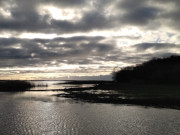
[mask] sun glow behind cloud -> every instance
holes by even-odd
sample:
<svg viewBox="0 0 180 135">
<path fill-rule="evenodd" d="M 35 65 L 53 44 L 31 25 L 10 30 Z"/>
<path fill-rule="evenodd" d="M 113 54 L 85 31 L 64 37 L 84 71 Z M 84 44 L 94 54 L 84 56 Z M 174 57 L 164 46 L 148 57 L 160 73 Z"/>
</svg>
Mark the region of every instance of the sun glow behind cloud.
<svg viewBox="0 0 180 135">
<path fill-rule="evenodd" d="M 80 13 L 81 12 L 76 11 L 78 10 L 68 9 L 63 9 L 53 6 L 51 6 L 47 5 L 49 6 L 44 6 L 40 7 L 40 12 L 41 10 L 42 14 L 44 14 L 48 13 L 52 18 L 52 19 L 59 20 L 69 20 L 74 21 L 78 20 L 82 17 Z"/>
<path fill-rule="evenodd" d="M 7 18 L 11 18 L 11 13 L 9 11 L 2 8 L 0 8 L 0 15 L 5 16 Z"/>
<path fill-rule="evenodd" d="M 4 0 L 0 2 L 0 75 L 1 79 L 53 79 L 59 79 L 71 77 L 100 76 L 110 75 L 114 68 L 115 67 L 124 67 L 141 63 L 154 57 L 162 57 L 180 53 L 179 17 L 179 2 L 175 1 L 147 0 L 148 1 L 134 0 L 129 0 L 125 1 L 121 0 L 113 1 L 92 0 L 88 1 L 82 0 L 50 1 L 38 0 L 34 1 Z M 135 5 L 132 3 L 138 3 Z"/>
</svg>

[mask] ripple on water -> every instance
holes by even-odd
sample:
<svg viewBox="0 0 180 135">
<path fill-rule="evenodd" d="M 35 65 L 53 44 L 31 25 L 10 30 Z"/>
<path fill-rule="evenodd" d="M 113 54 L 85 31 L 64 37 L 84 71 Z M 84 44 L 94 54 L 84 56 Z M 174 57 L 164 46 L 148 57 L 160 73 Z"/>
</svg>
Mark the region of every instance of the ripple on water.
<svg viewBox="0 0 180 135">
<path fill-rule="evenodd" d="M 137 106 L 109 105 L 111 104 L 93 104 L 80 102 L 78 103 L 73 103 L 49 100 L 47 102 L 43 102 L 40 100 L 36 100 L 33 98 L 28 98 L 27 93 L 22 93 L 22 95 L 15 96 L 15 97 L 11 95 L 3 96 L 0 95 L 0 134 L 3 135 L 27 135 L 40 135 L 44 134 L 51 135 L 60 135 L 58 134 L 67 135 L 104 135 L 135 134 L 142 135 L 147 134 L 159 135 L 163 134 L 168 135 L 176 135 L 180 134 L 180 128 L 179 130 L 180 120 L 180 111 L 171 109 L 144 108 Z"/>
</svg>

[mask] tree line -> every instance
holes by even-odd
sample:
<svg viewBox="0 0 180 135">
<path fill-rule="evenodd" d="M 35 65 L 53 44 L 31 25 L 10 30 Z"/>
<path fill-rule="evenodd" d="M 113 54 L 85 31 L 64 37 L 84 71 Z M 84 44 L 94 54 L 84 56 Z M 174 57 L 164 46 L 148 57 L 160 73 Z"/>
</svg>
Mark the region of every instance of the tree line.
<svg viewBox="0 0 180 135">
<path fill-rule="evenodd" d="M 180 56 L 170 56 L 172 57 L 164 58 L 155 58 L 149 61 L 143 63 L 139 65 L 134 66 L 126 67 L 114 73 L 113 77 L 114 81 L 119 82 L 136 82 L 141 83 L 139 82 L 146 83 L 180 83 Z"/>
</svg>

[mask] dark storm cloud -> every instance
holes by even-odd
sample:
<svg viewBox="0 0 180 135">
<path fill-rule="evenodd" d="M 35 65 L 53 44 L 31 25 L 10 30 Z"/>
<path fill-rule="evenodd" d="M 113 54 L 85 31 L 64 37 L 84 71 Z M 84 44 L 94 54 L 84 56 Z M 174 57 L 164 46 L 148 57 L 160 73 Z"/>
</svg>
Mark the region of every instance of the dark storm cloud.
<svg viewBox="0 0 180 135">
<path fill-rule="evenodd" d="M 110 18 L 107 17 L 103 14 L 99 12 L 90 11 L 92 12 L 85 13 L 80 21 L 73 23 L 75 22 L 65 21 L 57 20 L 53 20 L 51 21 L 51 25 L 56 28 L 65 32 L 67 32 L 88 31 L 98 29 L 104 29 L 111 28 L 112 26 Z"/>
<path fill-rule="evenodd" d="M 1 0 L 0 3 L 3 7 L 4 6 L 8 4 L 10 6 L 15 6 L 13 5 L 23 8 L 24 6 L 24 9 L 29 8 L 36 7 L 40 5 L 53 5 L 63 7 L 80 7 L 85 4 L 86 4 L 86 1 L 84 0 L 30 0 L 32 1 L 26 0 Z"/>
<path fill-rule="evenodd" d="M 19 31 L 34 32 L 57 33 L 83 32 L 95 30 L 110 29 L 118 27 L 122 27 L 126 25 L 129 25 L 141 27 L 141 26 L 149 28 L 155 28 L 161 25 L 170 28 L 179 28 L 179 16 L 180 10 L 178 5 L 180 5 L 178 0 L 169 1 L 155 0 L 124 0 L 114 1 L 100 0 L 96 1 L 74 0 L 55 0 L 51 1 L 45 0 L 31 0 L 33 1 L 25 0 L 16 0 L 12 1 L 8 0 L 1 3 L 1 8 L 5 8 L 11 14 L 11 18 L 7 18 L 1 15 L 0 24 L 0 29 L 6 31 Z M 41 5 L 53 5 L 60 8 L 70 8 L 78 10 L 83 7 L 89 10 L 80 12 L 82 16 L 81 19 L 74 22 L 73 20 L 56 20 L 51 17 L 48 13 L 41 15 L 38 7 Z M 173 10 L 168 10 L 161 8 L 160 4 L 162 4 L 168 8 L 169 6 L 174 5 Z M 111 6 L 114 7 L 112 10 L 108 10 Z"/>
<path fill-rule="evenodd" d="M 122 25 L 127 25 L 138 26 L 139 28 L 144 27 L 142 28 L 153 29 L 157 29 L 161 26 L 165 28 L 172 29 L 179 31 L 180 27 L 179 21 L 180 11 L 180 1 L 178 0 L 171 0 L 173 1 L 165 0 L 125 0 L 123 1 L 119 1 L 117 5 L 117 9 L 119 6 L 119 21 L 121 24 Z"/>
<path fill-rule="evenodd" d="M 65 38 L 60 37 L 62 38 L 56 38 L 53 40 L 54 42 L 58 41 L 73 42 L 90 41 L 93 42 L 91 41 L 95 42 L 105 39 L 105 37 L 101 36 L 96 36 L 92 37 L 88 36 L 73 36 L 75 37 Z"/>
<path fill-rule="evenodd" d="M 10 48 L 6 49 L 1 49 L 0 58 L 3 59 L 25 59 L 31 57 L 30 55 L 26 50 L 22 49 L 13 49 Z"/>
<path fill-rule="evenodd" d="M 153 1 L 155 4 L 159 3 L 172 4 L 177 7 L 179 7 L 180 3 L 180 1 L 178 0 L 171 0 L 173 1 L 165 0 L 155 0 Z M 156 2 L 157 2 L 158 3 L 156 3 Z"/>
<path fill-rule="evenodd" d="M 90 43 L 86 44 L 76 44 L 72 45 L 68 44 L 60 45 L 53 46 L 52 51 L 48 49 L 47 51 L 44 50 L 38 54 L 43 58 L 47 58 L 45 59 L 52 58 L 69 58 L 78 57 L 83 57 L 85 58 L 89 56 L 100 56 L 104 54 L 104 55 L 110 51 L 114 48 L 112 45 L 97 43 Z M 49 46 L 50 48 L 51 50 L 51 46 Z"/>
<path fill-rule="evenodd" d="M 66 6 L 70 7 L 75 6 L 79 7 L 86 3 L 86 1 L 84 0 L 55 0 L 50 2 L 51 3 L 55 5 L 57 5 L 57 4 L 61 6 Z M 49 0 L 42 0 L 42 2 L 44 2 L 48 4 L 49 4 L 49 2 Z"/>
<path fill-rule="evenodd" d="M 154 2 L 149 0 L 143 1 L 145 0 L 127 0 L 123 1 L 119 1 L 116 7 L 119 8 L 119 13 L 118 11 L 119 17 L 119 23 L 120 21 L 121 25 L 125 25 L 136 26 L 140 28 L 155 28 L 159 26 L 160 24 L 156 22 L 155 24 L 155 21 L 159 20 L 160 16 L 160 15 L 163 11 L 164 10 L 160 7 L 157 7 L 155 3 L 154 5 Z"/>
<path fill-rule="evenodd" d="M 119 0 L 115 1 L 103 0 L 94 1 L 76 0 L 12 0 L 0 1 L 0 7 L 9 12 L 11 16 L 8 18 L 7 16 L 0 13 L 0 31 L 14 31 L 21 34 L 21 32 L 35 32 L 47 34 L 51 33 L 64 34 L 68 34 L 82 32 L 87 32 L 95 30 L 108 30 L 117 28 L 121 28 L 127 25 L 136 26 L 139 28 L 143 27 L 148 28 L 153 25 L 154 29 L 161 25 L 169 29 L 175 29 L 179 32 L 180 24 L 180 7 L 179 9 L 180 4 L 179 0 L 168 1 L 158 0 Z M 0 67 L 25 66 L 37 66 L 38 64 L 45 65 L 51 65 L 51 61 L 57 61 L 57 63 L 78 64 L 98 64 L 109 61 L 116 62 L 121 61 L 125 63 L 133 64 L 141 62 L 155 56 L 163 56 L 177 53 L 180 45 L 172 44 L 143 43 L 129 47 L 128 51 L 121 47 L 117 47 L 116 44 L 102 42 L 108 38 L 101 36 L 96 37 L 80 36 L 76 36 L 74 37 L 66 38 L 60 37 L 52 39 L 32 39 L 6 38 L 0 38 Z M 40 9 L 37 8 L 42 5 L 53 5 L 60 8 L 70 8 L 79 10 L 81 14 L 81 18 L 77 20 L 54 20 L 51 15 L 47 13 L 43 14 L 40 13 Z M 120 37 L 108 37 L 114 39 L 127 38 L 130 40 L 139 39 L 139 37 L 127 37 L 124 36 Z M 173 4 L 173 8 L 167 10 L 160 6 L 158 6 L 161 4 L 168 8 Z M 152 49 L 159 52 L 149 53 L 149 49 Z M 168 53 L 165 49 L 169 49 Z M 84 8 L 87 10 L 80 10 Z"/>
<path fill-rule="evenodd" d="M 20 42 L 20 40 L 16 38 L 9 38 L 11 39 L 7 38 L 0 38 L 0 46 L 1 48 L 14 45 L 15 44 Z"/>
<path fill-rule="evenodd" d="M 118 9 L 119 7 L 121 10 L 121 8 L 125 10 L 130 10 L 138 8 L 142 6 L 146 5 L 146 3 L 148 0 L 147 1 L 141 0 L 122 0 L 118 1 L 116 5 Z"/>
<path fill-rule="evenodd" d="M 17 1 L 10 1 L 4 2 L 4 6 L 6 6 L 8 3 L 9 5 L 6 10 L 11 14 L 11 18 L 1 18 L 0 23 L 0 28 L 1 30 L 18 31 L 36 31 L 44 29 L 46 29 L 48 26 L 47 22 L 46 22 L 48 18 L 46 14 L 46 16 L 40 16 L 38 12 L 37 13 L 36 5 L 35 1 L 21 0 Z"/>
<path fill-rule="evenodd" d="M 141 63 L 145 61 L 149 60 L 153 58 L 166 57 L 168 57 L 172 55 L 180 55 L 180 45 L 176 44 L 162 43 L 140 43 L 142 44 L 137 44 L 132 46 L 132 50 L 134 48 L 135 50 L 134 51 L 135 53 L 134 58 L 131 59 L 136 61 L 134 62 L 136 63 Z M 132 62 L 134 61 L 130 61 Z M 133 54 L 132 55 L 133 57 Z"/>
<path fill-rule="evenodd" d="M 170 12 L 167 12 L 162 15 L 162 19 L 164 19 L 161 21 L 165 21 L 168 26 L 170 26 L 170 28 L 172 28 L 177 31 L 179 32 L 180 28 L 180 8 L 176 8 L 176 9 Z"/>
<path fill-rule="evenodd" d="M 136 45 L 118 48 L 116 45 L 110 44 L 101 43 L 101 41 L 105 39 L 105 37 L 89 37 L 77 36 L 79 37 L 63 38 L 56 38 L 52 40 L 44 39 L 28 39 L 8 38 L 10 39 L 4 38 L 0 38 L 0 51 L 1 49 L 0 57 L 1 61 L 0 65 L 1 67 L 24 66 L 36 66 L 41 64 L 43 66 L 48 65 L 52 65 L 50 62 L 55 61 L 59 64 L 78 64 L 82 65 L 95 64 L 101 64 L 101 62 L 118 62 L 120 61 L 126 63 L 133 64 L 140 63 L 146 60 L 156 56 L 165 56 L 171 54 L 177 54 L 178 51 L 180 51 L 180 46 L 175 44 L 155 43 L 148 43 L 136 44 Z M 150 48 L 157 52 L 155 52 L 149 51 Z"/>
<path fill-rule="evenodd" d="M 130 11 L 121 17 L 121 19 L 122 19 L 124 23 L 128 24 L 141 25 L 146 25 L 150 22 L 149 21 L 153 20 L 157 18 L 157 13 L 160 11 L 156 8 L 152 7 L 140 7 L 142 8 L 135 9 L 131 11 Z"/>
<path fill-rule="evenodd" d="M 105 56 L 117 47 L 114 45 L 109 44 L 99 43 L 103 37 L 88 37 L 78 36 L 80 37 L 64 38 L 55 38 L 54 40 L 40 39 L 26 39 L 8 38 L 10 39 L 5 38 L 1 38 L 0 41 L 0 51 L 1 49 L 0 57 L 1 61 L 0 65 L 1 67 L 10 66 L 25 66 L 38 65 L 39 63 L 44 64 L 49 64 L 53 61 L 56 61 L 64 63 L 63 60 L 66 60 L 65 64 L 66 63 L 70 64 L 74 63 L 79 64 L 91 64 L 96 59 L 88 60 L 89 57 L 107 57 Z M 86 43 L 81 43 L 80 41 L 86 41 Z M 65 43 L 61 44 L 58 43 L 62 41 Z"/>
<path fill-rule="evenodd" d="M 81 42 L 86 41 L 87 42 L 91 41 L 89 42 L 97 42 L 106 38 L 102 36 L 96 36 L 92 37 L 88 36 L 74 36 L 72 37 L 67 38 L 63 37 L 58 37 L 51 40 L 54 40 L 50 42 L 56 43 L 63 42 L 69 43 L 72 42 L 74 43 L 75 42 Z M 48 39 L 39 39 L 35 38 L 37 39 L 33 39 L 33 42 L 44 43 L 44 44 L 49 42 L 50 40 Z"/>
<path fill-rule="evenodd" d="M 30 1 L 32 2 L 26 1 L 17 1 L 16 4 L 17 6 L 8 9 L 11 14 L 11 19 L 4 18 L 2 17 L 0 21 L 0 29 L 3 30 L 25 31 L 34 32 L 53 32 L 57 33 L 72 32 L 84 31 L 88 31 L 96 29 L 103 29 L 107 28 L 111 26 L 111 22 L 108 20 L 110 19 L 105 16 L 105 14 L 98 11 L 91 10 L 87 12 L 82 13 L 83 16 L 82 19 L 76 22 L 69 21 L 65 20 L 55 20 L 48 14 L 44 15 L 40 15 L 40 14 L 37 9 L 37 5 L 47 4 L 43 1 L 41 4 L 39 1 Z M 81 4 L 77 4 L 78 3 L 84 3 L 84 1 L 79 1 L 75 2 L 70 1 L 65 2 L 63 1 L 52 1 L 52 5 L 53 4 L 57 6 L 62 4 L 69 5 L 74 5 L 74 2 L 79 6 Z"/>
<path fill-rule="evenodd" d="M 95 60 L 104 61 L 106 61 L 121 62 L 129 64 L 139 64 L 144 62 L 145 61 L 149 60 L 153 58 L 163 57 L 167 57 L 173 55 L 180 55 L 180 45 L 176 44 L 160 43 L 140 43 L 142 44 L 138 44 L 130 46 L 118 48 L 118 50 L 113 50 L 113 51 L 110 55 L 105 57 L 106 58 L 100 57 Z M 125 66 L 123 65 L 116 65 L 120 67 Z"/>
<path fill-rule="evenodd" d="M 143 44 L 138 44 L 133 46 L 139 51 L 141 50 L 144 51 L 148 49 L 160 50 L 161 49 L 168 49 L 166 48 L 171 49 L 176 48 L 174 49 L 179 48 L 180 50 L 180 46 L 175 44 L 163 43 L 141 43 Z"/>
</svg>

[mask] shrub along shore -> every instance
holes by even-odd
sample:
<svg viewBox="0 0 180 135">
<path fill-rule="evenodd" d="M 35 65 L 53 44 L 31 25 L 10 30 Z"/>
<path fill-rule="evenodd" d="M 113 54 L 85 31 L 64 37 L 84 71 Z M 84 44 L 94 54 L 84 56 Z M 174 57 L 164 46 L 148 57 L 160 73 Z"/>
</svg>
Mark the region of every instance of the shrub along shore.
<svg viewBox="0 0 180 135">
<path fill-rule="evenodd" d="M 33 84 L 27 81 L 17 80 L 0 80 L 0 92 L 11 92 L 24 91 L 28 90 L 30 88 L 35 87 Z"/>
</svg>

